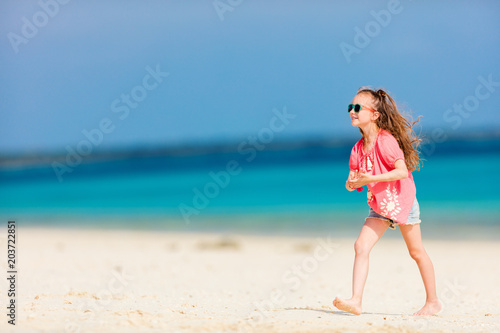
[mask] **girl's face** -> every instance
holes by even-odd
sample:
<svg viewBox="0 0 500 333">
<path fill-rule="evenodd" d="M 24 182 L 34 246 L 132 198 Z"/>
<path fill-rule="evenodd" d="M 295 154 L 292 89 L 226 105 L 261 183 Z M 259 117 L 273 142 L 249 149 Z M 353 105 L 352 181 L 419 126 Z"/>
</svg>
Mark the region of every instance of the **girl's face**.
<svg viewBox="0 0 500 333">
<path fill-rule="evenodd" d="M 363 128 L 370 124 L 370 123 L 375 122 L 378 117 L 378 113 L 373 112 L 367 109 L 367 108 L 376 110 L 375 109 L 372 97 L 369 94 L 364 93 L 360 94 L 357 94 L 352 101 L 352 104 L 359 104 L 363 106 L 363 107 L 359 112 L 355 112 L 353 108 L 350 112 L 352 126 L 359 127 Z"/>
</svg>

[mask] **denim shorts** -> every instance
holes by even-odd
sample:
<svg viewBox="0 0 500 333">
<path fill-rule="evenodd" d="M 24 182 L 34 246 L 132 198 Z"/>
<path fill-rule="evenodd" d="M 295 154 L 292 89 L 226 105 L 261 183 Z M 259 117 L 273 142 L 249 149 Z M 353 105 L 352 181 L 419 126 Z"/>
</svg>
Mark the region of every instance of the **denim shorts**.
<svg viewBox="0 0 500 333">
<path fill-rule="evenodd" d="M 418 202 L 416 198 L 415 199 L 411 209 L 406 225 L 411 225 L 421 223 L 420 216 L 420 211 Z M 365 220 L 369 218 L 375 218 L 387 221 L 389 224 L 390 222 L 389 228 L 394 229 L 398 222 L 394 221 L 383 216 L 377 213 L 370 207 L 368 216 Z"/>
</svg>

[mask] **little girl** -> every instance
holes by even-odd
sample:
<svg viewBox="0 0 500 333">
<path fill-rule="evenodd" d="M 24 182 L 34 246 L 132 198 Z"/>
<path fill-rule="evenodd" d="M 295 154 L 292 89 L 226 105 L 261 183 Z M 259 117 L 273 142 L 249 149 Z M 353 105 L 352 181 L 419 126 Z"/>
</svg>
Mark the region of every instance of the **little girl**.
<svg viewBox="0 0 500 333">
<path fill-rule="evenodd" d="M 426 290 L 426 303 L 415 315 L 434 315 L 442 309 L 436 294 L 435 278 L 433 265 L 422 244 L 420 228 L 419 207 L 416 197 L 416 190 L 411 171 L 419 169 L 419 157 L 415 147 L 420 141 L 413 132 L 412 127 L 416 122 L 411 123 L 400 114 L 393 99 L 382 88 L 376 91 L 362 86 L 348 108 L 353 126 L 358 127 L 363 137 L 352 148 L 349 164 L 350 170 L 346 186 L 349 191 L 356 189 L 360 192 L 365 184 L 368 188 L 369 214 L 355 243 L 355 255 L 353 275 L 352 297 L 346 300 L 335 298 L 333 305 L 341 310 L 360 315 L 362 311 L 362 296 L 368 272 L 369 254 L 372 248 L 388 228 L 394 229 L 398 225 L 409 251 L 410 255 L 417 263 Z"/>
</svg>

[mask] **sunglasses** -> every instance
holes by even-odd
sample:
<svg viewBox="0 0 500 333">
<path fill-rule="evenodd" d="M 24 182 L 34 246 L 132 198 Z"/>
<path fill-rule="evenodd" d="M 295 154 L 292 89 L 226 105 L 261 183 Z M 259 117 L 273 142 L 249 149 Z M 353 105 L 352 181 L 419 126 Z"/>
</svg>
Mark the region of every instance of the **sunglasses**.
<svg viewBox="0 0 500 333">
<path fill-rule="evenodd" d="M 350 113 L 351 110 L 353 110 L 357 113 L 359 113 L 363 108 L 372 112 L 377 112 L 376 110 L 369 108 L 360 104 L 349 104 L 348 107 L 348 112 Z"/>
</svg>

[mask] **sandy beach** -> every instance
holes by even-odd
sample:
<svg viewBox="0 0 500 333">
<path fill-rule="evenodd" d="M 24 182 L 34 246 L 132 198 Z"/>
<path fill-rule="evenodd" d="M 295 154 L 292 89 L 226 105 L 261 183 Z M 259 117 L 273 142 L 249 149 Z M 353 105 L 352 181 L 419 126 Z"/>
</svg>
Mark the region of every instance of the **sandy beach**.
<svg viewBox="0 0 500 333">
<path fill-rule="evenodd" d="M 216 234 L 175 233 L 143 231 L 48 229 L 33 229 L 21 228 L 18 232 L 18 266 L 16 327 L 7 323 L 8 281 L 2 276 L 0 287 L 0 300 L 4 314 L 0 323 L 0 332 L 424 332 L 500 332 L 500 258 L 500 242 L 452 240 L 424 240 L 426 248 L 434 262 L 439 295 L 445 309 L 437 315 L 429 317 L 415 317 L 410 315 L 424 304 L 425 294 L 416 264 L 411 259 L 401 238 L 383 237 L 371 254 L 370 270 L 364 296 L 363 315 L 356 316 L 338 311 L 331 304 L 335 296 L 350 297 L 354 239 L 337 238 L 333 235 L 313 238 Z M 6 253 L 0 257 L 3 275 L 7 274 Z M 0 236 L 0 248 L 6 249 L 6 232 Z"/>
</svg>

